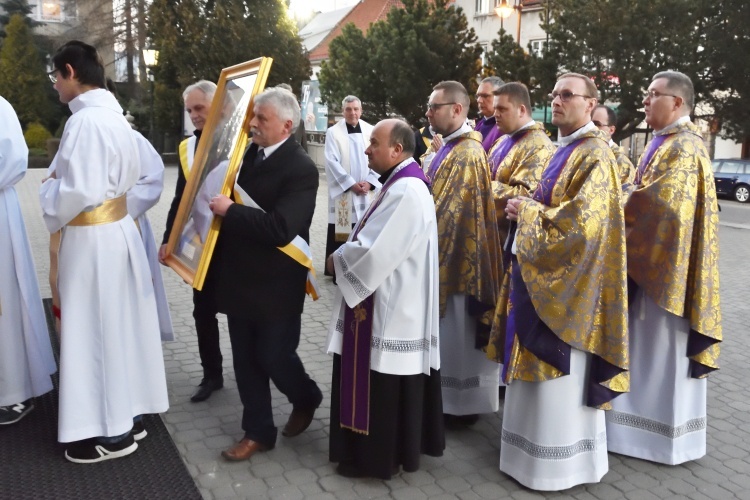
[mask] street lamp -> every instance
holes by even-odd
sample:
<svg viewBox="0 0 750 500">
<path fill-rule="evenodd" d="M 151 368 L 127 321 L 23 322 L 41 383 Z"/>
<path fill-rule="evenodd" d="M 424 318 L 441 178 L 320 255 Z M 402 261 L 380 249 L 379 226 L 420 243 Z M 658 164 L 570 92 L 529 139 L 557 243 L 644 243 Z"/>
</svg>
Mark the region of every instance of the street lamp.
<svg viewBox="0 0 750 500">
<path fill-rule="evenodd" d="M 154 79 L 153 68 L 155 68 L 158 62 L 159 51 L 154 49 L 146 49 L 142 51 L 145 64 L 147 71 L 147 76 L 150 82 L 150 115 L 149 138 L 153 146 L 155 141 L 154 134 Z"/>
<path fill-rule="evenodd" d="M 518 18 L 517 23 L 517 44 L 520 45 L 520 32 L 521 24 L 522 2 L 519 0 L 515 0 L 515 5 L 511 6 L 508 2 L 508 0 L 502 0 L 500 4 L 495 9 L 495 13 L 500 17 L 501 21 L 501 27 L 502 29 L 503 20 L 511 16 L 514 10 L 518 10 L 517 14 Z"/>
</svg>

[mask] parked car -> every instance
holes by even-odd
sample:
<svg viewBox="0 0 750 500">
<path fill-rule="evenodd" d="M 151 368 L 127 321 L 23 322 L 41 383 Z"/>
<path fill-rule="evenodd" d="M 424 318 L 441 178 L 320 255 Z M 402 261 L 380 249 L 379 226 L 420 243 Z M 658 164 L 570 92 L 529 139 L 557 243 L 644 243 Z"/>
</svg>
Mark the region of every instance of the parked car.
<svg viewBox="0 0 750 500">
<path fill-rule="evenodd" d="M 750 200 L 750 159 L 714 159 L 712 163 L 717 194 L 730 196 L 739 202 L 746 203 Z"/>
</svg>

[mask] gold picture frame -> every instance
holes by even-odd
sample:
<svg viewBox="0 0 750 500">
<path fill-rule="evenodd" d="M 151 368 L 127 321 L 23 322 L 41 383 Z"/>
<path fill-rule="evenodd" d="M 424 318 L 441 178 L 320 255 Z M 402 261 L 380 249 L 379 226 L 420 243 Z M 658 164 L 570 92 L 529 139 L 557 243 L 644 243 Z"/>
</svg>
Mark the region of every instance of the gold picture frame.
<svg viewBox="0 0 750 500">
<path fill-rule="evenodd" d="M 273 60 L 267 57 L 261 57 L 222 70 L 207 121 L 200 139 L 167 245 L 165 263 L 196 290 L 202 289 L 221 223 L 221 217 L 214 217 L 208 206 L 209 199 L 219 193 L 230 196 L 243 157 L 249 142 L 249 124 L 253 116 L 253 98 L 264 89 Z"/>
</svg>

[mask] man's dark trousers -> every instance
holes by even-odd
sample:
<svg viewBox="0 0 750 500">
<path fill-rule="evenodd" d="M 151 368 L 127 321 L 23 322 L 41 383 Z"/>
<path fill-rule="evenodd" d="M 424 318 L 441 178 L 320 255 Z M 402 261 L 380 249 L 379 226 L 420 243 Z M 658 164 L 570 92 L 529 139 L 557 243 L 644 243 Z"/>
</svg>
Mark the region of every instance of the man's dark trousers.
<svg viewBox="0 0 750 500">
<path fill-rule="evenodd" d="M 218 310 L 213 286 L 207 281 L 203 291 L 193 290 L 193 315 L 195 322 L 200 357 L 204 379 L 209 379 L 219 382 L 223 382 L 223 371 L 222 367 L 223 359 L 220 348 L 220 337 L 218 321 L 216 317 Z"/>
<path fill-rule="evenodd" d="M 235 373 L 240 397 L 244 407 L 242 425 L 246 437 L 271 448 L 276 443 L 277 431 L 273 419 L 271 390 L 269 380 L 289 399 L 295 409 L 305 410 L 317 408 L 322 400 L 322 394 L 316 383 L 308 376 L 301 361 L 296 352 L 300 339 L 301 315 L 289 315 L 275 320 L 262 320 L 232 316 L 228 316 L 228 324 L 233 353 Z"/>
</svg>

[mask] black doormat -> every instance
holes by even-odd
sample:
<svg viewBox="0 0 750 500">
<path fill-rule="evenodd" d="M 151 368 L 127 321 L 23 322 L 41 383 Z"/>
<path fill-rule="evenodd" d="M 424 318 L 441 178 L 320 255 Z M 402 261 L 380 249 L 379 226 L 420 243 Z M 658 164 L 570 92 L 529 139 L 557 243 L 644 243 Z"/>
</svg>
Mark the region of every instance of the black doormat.
<svg viewBox="0 0 750 500">
<path fill-rule="evenodd" d="M 0 427 L 0 499 L 84 499 L 202 499 L 167 430 L 158 415 L 144 415 L 144 424 L 149 435 L 138 443 L 138 451 L 126 457 L 93 464 L 74 464 L 64 459 L 64 446 L 57 442 L 58 380 L 54 375 L 54 391 L 35 399 L 35 409 L 17 424 Z M 55 357 L 59 359 L 59 344 L 53 328 L 49 328 Z M 51 299 L 44 299 L 48 327 L 54 324 L 51 312 Z"/>
</svg>

